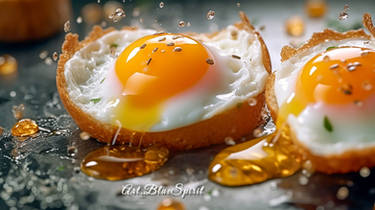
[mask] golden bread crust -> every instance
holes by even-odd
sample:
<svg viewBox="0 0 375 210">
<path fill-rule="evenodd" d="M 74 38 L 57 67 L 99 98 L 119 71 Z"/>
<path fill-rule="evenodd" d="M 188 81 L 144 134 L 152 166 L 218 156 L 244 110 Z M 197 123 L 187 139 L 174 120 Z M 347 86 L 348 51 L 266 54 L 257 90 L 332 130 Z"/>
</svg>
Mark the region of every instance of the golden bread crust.
<svg viewBox="0 0 375 210">
<path fill-rule="evenodd" d="M 117 144 L 126 143 L 140 144 L 144 146 L 152 144 L 157 144 L 164 145 L 173 150 L 185 150 L 223 143 L 226 137 L 230 137 L 236 140 L 251 133 L 262 121 L 262 110 L 265 104 L 265 97 L 263 92 L 256 97 L 257 103 L 255 106 L 250 106 L 247 102 L 210 118 L 191 125 L 167 131 L 159 132 L 137 132 L 123 128 L 120 129 L 116 142 Z M 70 100 L 66 87 L 67 87 L 64 72 L 65 63 L 73 56 L 75 52 L 91 42 L 114 30 L 115 29 L 111 28 L 104 30 L 96 26 L 86 39 L 80 42 L 77 34 L 67 34 L 62 49 L 62 53 L 59 60 L 57 70 L 57 87 L 62 101 L 65 107 L 80 128 L 82 130 L 87 132 L 99 141 L 105 143 L 111 143 L 118 128 L 113 125 L 100 122 L 82 110 Z M 264 65 L 268 72 L 271 72 L 271 68 L 269 54 L 264 42 L 258 33 L 253 28 L 245 15 L 241 13 L 242 22 L 235 25 L 253 33 L 257 33 L 258 38 L 262 45 L 262 52 Z M 131 28 L 127 27 L 122 30 L 136 30 L 136 28 Z"/>
<path fill-rule="evenodd" d="M 299 145 L 299 146 L 303 152 L 312 163 L 316 171 L 322 172 L 330 174 L 335 173 L 345 173 L 359 170 L 363 167 L 371 167 L 375 166 L 375 158 L 371 157 L 375 153 L 375 148 L 369 148 L 358 150 L 349 150 L 337 155 L 331 155 L 323 156 L 312 153 L 310 149 L 296 138 L 295 134 L 291 131 L 291 136 L 295 144 Z M 303 51 L 313 47 L 328 40 L 341 40 L 350 38 L 371 39 L 371 36 L 365 33 L 362 29 L 350 31 L 344 33 L 340 33 L 327 29 L 319 33 L 314 33 L 310 40 L 307 41 L 304 45 L 297 49 L 289 46 L 282 47 L 281 55 L 281 60 L 282 62 L 287 60 Z M 275 78 L 275 74 L 272 74 L 269 78 L 266 86 L 266 90 L 265 94 L 266 98 L 266 102 L 269 109 L 274 120 L 276 120 L 279 107 L 276 98 L 274 90 Z M 375 34 L 375 28 L 372 24 L 371 17 L 369 14 L 365 14 L 363 18 L 363 25 L 371 32 L 374 37 Z"/>
</svg>

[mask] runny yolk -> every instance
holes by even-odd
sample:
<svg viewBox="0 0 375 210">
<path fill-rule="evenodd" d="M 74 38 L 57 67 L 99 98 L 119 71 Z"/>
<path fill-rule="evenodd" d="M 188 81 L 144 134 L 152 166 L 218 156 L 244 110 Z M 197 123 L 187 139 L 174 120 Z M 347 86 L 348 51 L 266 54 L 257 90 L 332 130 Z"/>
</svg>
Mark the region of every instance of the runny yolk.
<svg viewBox="0 0 375 210">
<path fill-rule="evenodd" d="M 282 124 L 286 119 L 289 114 L 297 115 L 305 108 L 307 104 L 319 102 L 333 105 L 348 104 L 363 101 L 375 93 L 375 79 L 375 51 L 369 49 L 356 47 L 339 47 L 324 52 L 317 55 L 308 62 L 299 73 L 296 84 L 294 93 L 280 109 L 278 123 Z"/>
<path fill-rule="evenodd" d="M 293 174 L 303 166 L 309 173 L 314 171 L 311 162 L 307 161 L 303 164 L 305 160 L 304 156 L 299 151 L 292 141 L 289 128 L 285 122 L 290 114 L 298 116 L 308 104 L 319 102 L 332 105 L 336 105 L 354 103 L 365 100 L 375 93 L 375 52 L 373 50 L 355 47 L 342 47 L 329 50 L 317 55 L 308 62 L 299 73 L 294 93 L 289 98 L 281 107 L 279 113 L 276 124 L 277 131 L 272 134 L 237 145 L 227 148 L 219 153 L 211 163 L 209 171 L 209 178 L 214 181 L 227 186 L 237 186 L 257 183 L 273 178 L 289 176 Z"/>
<path fill-rule="evenodd" d="M 199 82 L 209 70 L 213 70 L 215 65 L 214 58 L 206 48 L 196 40 L 188 36 L 181 34 L 176 34 L 162 33 L 146 36 L 135 41 L 126 48 L 119 56 L 115 64 L 115 71 L 118 78 L 123 86 L 123 91 L 121 101 L 117 107 L 116 116 L 116 120 L 119 120 L 122 126 L 130 129 L 137 130 L 147 131 L 156 123 L 160 120 L 160 116 L 163 103 L 170 98 L 183 92 L 191 88 Z"/>
</svg>

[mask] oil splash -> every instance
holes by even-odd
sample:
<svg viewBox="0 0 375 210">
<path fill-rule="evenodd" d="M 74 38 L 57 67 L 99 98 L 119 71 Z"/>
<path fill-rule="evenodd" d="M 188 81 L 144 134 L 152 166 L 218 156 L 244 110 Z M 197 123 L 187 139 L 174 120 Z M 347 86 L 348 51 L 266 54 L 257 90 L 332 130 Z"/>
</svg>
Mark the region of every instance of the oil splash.
<svg viewBox="0 0 375 210">
<path fill-rule="evenodd" d="M 209 177 L 211 180 L 223 185 L 230 186 L 237 186 L 253 184 L 265 181 L 274 178 L 286 177 L 292 175 L 300 169 L 304 159 L 302 155 L 289 137 L 289 129 L 285 127 L 272 134 L 262 137 L 240 144 L 226 148 L 217 155 L 211 163 L 209 169 Z"/>
<path fill-rule="evenodd" d="M 163 166 L 168 159 L 169 151 L 166 147 L 160 146 L 152 146 L 145 148 L 135 147 L 124 145 L 120 145 L 118 146 L 104 146 L 88 154 L 81 163 L 81 170 L 87 175 L 95 178 L 109 180 L 113 181 L 118 180 L 122 180 L 147 174 L 157 170 L 162 166 Z"/>
</svg>

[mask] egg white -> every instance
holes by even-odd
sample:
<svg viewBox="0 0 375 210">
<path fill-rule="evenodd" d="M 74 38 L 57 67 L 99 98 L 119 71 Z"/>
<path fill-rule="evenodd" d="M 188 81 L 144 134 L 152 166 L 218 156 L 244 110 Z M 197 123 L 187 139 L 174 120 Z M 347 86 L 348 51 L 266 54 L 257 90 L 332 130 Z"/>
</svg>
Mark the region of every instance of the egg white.
<svg viewBox="0 0 375 210">
<path fill-rule="evenodd" d="M 261 44 L 256 35 L 229 25 L 228 27 L 212 38 L 201 35 L 192 36 L 201 41 L 206 48 L 213 54 L 220 78 L 219 84 L 212 87 L 205 87 L 206 82 L 212 75 L 207 74 L 193 87 L 167 100 L 163 109 L 160 121 L 151 128 L 151 132 L 165 131 L 189 125 L 209 118 L 244 102 L 250 98 L 255 97 L 263 91 L 268 74 L 263 64 Z M 114 117 L 114 108 L 119 101 L 117 97 L 121 95 L 122 86 L 116 76 L 114 69 L 114 64 L 118 55 L 132 42 L 144 36 L 153 34 L 157 31 L 140 29 L 135 31 L 124 30 L 111 32 L 76 52 L 65 65 L 65 75 L 69 97 L 76 105 L 96 119 L 104 123 L 111 123 Z M 111 54 L 109 46 L 114 43 L 118 44 L 115 54 Z M 237 34 L 237 40 L 231 37 L 234 30 Z M 242 59 L 235 59 L 231 55 L 239 55 Z M 101 98 L 98 103 L 92 101 L 96 98 Z"/>
<path fill-rule="evenodd" d="M 287 122 L 296 138 L 314 154 L 326 156 L 331 155 L 337 155 L 349 150 L 363 149 L 363 148 L 375 146 L 375 131 L 374 127 L 375 119 L 375 95 L 364 101 L 362 107 L 359 107 L 353 103 L 345 105 L 329 105 L 321 103 L 309 104 L 298 116 L 288 115 Z M 335 46 L 339 47 L 344 46 L 354 46 L 375 49 L 375 40 L 347 39 L 339 41 L 328 41 L 304 51 L 282 63 L 280 69 L 275 72 L 275 97 L 280 108 L 294 92 L 297 76 L 307 62 L 318 54 L 324 52 L 328 47 Z M 330 132 L 325 129 L 323 121 L 325 116 L 328 116 L 330 122 L 333 126 L 334 130 Z"/>
</svg>

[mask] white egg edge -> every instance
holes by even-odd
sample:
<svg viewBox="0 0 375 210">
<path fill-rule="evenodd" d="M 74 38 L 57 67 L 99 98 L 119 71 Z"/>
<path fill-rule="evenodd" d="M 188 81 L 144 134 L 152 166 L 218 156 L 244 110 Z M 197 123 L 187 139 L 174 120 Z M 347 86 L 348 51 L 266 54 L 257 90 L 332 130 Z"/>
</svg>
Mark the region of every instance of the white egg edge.
<svg viewBox="0 0 375 210">
<path fill-rule="evenodd" d="M 362 113 L 357 112 L 351 113 L 355 108 L 356 105 L 352 104 L 342 107 L 335 106 L 318 103 L 306 107 L 299 116 L 290 115 L 288 118 L 288 124 L 291 130 L 300 143 L 309 149 L 311 153 L 322 156 L 339 155 L 351 150 L 359 150 L 371 147 L 375 147 L 375 129 L 371 128 L 375 121 L 375 113 L 370 111 Z M 347 39 L 338 41 L 329 41 L 304 51 L 282 63 L 279 70 L 275 72 L 275 95 L 279 107 L 293 94 L 298 73 L 308 61 L 316 55 L 325 51 L 328 47 L 335 46 L 356 46 L 375 49 L 375 40 L 357 39 Z M 329 120 L 334 129 L 332 133 L 324 127 L 324 116 L 329 116 Z M 375 97 L 367 100 L 367 107 L 374 107 L 375 103 Z"/>
<path fill-rule="evenodd" d="M 263 92 L 268 74 L 263 64 L 262 46 L 256 34 L 250 33 L 244 30 L 240 30 L 234 26 L 229 26 L 211 39 L 203 35 L 198 35 L 193 38 L 201 40 L 204 44 L 213 54 L 216 60 L 221 67 L 219 69 L 223 77 L 224 84 L 218 89 L 197 94 L 187 91 L 176 96 L 167 101 L 160 123 L 152 127 L 151 132 L 165 131 L 189 125 L 212 117 L 236 106 L 237 104 L 246 102 L 250 98 L 255 97 Z M 104 69 L 111 67 L 115 61 L 116 57 L 132 42 L 144 36 L 157 32 L 153 30 L 140 29 L 135 31 L 121 30 L 123 31 L 114 31 L 107 34 L 76 52 L 68 61 L 65 65 L 65 76 L 67 84 L 67 91 L 71 100 L 80 108 L 98 120 L 105 123 L 110 123 L 113 116 L 113 110 L 117 102 L 115 98 L 121 93 L 122 86 L 113 84 L 120 84 L 117 78 Z M 114 55 L 116 56 L 111 55 L 109 46 L 113 43 L 119 44 Z M 231 31 L 238 31 L 237 39 L 233 41 Z M 233 54 L 241 57 L 240 60 L 231 57 Z M 92 99 L 100 98 L 100 101 L 95 103 Z M 115 82 L 109 82 L 108 76 L 112 78 Z M 229 72 L 227 67 L 231 69 Z"/>
</svg>

